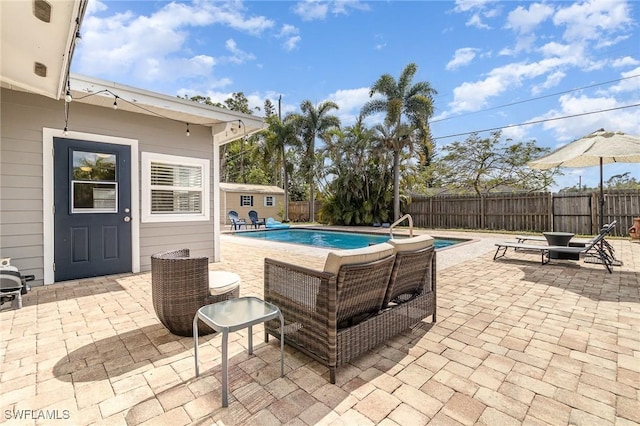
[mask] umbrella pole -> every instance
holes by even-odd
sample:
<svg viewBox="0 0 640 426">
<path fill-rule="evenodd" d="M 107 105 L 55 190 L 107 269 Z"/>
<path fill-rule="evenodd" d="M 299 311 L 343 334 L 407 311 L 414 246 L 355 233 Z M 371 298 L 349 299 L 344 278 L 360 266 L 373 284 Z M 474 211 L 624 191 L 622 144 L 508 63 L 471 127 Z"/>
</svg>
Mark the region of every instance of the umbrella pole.
<svg viewBox="0 0 640 426">
<path fill-rule="evenodd" d="M 600 196 L 599 205 L 600 203 L 599 227 L 598 232 L 600 232 L 604 226 L 604 208 L 605 200 L 604 202 L 603 179 L 603 158 L 601 157 L 599 158 L 600 174 Z"/>
</svg>

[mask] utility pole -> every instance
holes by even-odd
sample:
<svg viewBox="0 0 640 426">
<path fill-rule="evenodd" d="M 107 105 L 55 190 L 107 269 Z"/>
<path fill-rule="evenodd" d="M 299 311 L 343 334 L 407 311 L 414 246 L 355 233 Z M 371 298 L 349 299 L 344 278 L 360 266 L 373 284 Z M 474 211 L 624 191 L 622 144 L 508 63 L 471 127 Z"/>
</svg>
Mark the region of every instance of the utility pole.
<svg viewBox="0 0 640 426">
<path fill-rule="evenodd" d="M 283 222 L 289 222 L 289 208 L 288 185 L 288 174 L 286 168 L 286 150 L 284 145 L 284 141 L 282 141 L 283 162 L 284 180 L 283 178 L 284 188 L 284 215 Z M 281 126 L 282 124 L 281 107 L 281 103 L 282 95 L 279 95 L 278 104 L 278 115 Z"/>
</svg>

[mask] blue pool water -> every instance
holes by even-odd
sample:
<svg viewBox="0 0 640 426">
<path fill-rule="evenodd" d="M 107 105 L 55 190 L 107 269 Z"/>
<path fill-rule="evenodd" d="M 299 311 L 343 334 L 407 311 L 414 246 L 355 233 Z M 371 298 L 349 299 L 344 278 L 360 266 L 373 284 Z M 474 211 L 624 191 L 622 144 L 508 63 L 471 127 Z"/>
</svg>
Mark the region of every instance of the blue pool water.
<svg viewBox="0 0 640 426">
<path fill-rule="evenodd" d="M 366 247 L 371 244 L 376 244 L 385 242 L 389 240 L 389 236 L 385 235 L 350 232 L 331 231 L 307 229 L 283 229 L 279 230 L 271 230 L 244 232 L 235 233 L 234 235 L 244 237 L 253 238 L 270 241 L 309 245 L 317 247 L 328 248 L 349 249 Z M 445 239 L 436 238 L 434 244 L 436 249 L 446 247 L 461 242 L 461 240 Z M 396 236 L 396 238 L 402 238 L 402 236 Z"/>
</svg>

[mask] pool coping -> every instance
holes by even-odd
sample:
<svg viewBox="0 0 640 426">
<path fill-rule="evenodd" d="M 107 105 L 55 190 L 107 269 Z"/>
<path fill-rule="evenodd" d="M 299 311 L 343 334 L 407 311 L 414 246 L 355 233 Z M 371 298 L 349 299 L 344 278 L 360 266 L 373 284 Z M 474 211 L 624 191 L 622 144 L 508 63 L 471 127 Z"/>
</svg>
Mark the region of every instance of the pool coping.
<svg viewBox="0 0 640 426">
<path fill-rule="evenodd" d="M 242 230 L 231 230 L 224 232 L 224 235 L 231 236 L 237 236 L 240 234 L 250 233 L 260 231 L 282 231 L 300 229 L 333 232 L 355 232 L 363 234 L 378 235 L 389 233 L 389 228 L 373 227 L 355 227 L 323 225 L 295 225 L 288 228 L 275 228 L 271 229 L 267 228 L 250 229 Z M 453 249 L 479 241 L 478 239 L 435 235 L 428 232 L 428 230 L 420 229 L 414 229 L 414 235 L 429 235 L 435 239 L 459 241 L 454 244 L 435 249 L 439 252 Z M 329 251 L 334 250 L 349 250 L 347 249 L 332 247 L 320 247 L 301 243 L 256 239 L 252 241 L 262 241 L 266 243 L 286 244 L 298 247 L 302 246 L 310 248 Z M 409 229 L 405 227 L 396 228 L 396 230 L 405 232 L 396 232 L 396 235 L 408 236 Z"/>
</svg>

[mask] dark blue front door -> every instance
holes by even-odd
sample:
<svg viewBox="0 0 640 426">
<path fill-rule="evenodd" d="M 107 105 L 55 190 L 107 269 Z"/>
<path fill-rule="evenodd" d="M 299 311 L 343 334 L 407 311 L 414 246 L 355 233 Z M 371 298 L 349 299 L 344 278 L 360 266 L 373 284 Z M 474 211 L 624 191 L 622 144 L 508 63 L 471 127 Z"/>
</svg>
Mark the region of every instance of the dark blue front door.
<svg viewBox="0 0 640 426">
<path fill-rule="evenodd" d="M 129 146 L 59 138 L 54 138 L 54 224 L 55 228 L 54 243 L 55 281 L 60 281 L 127 272 L 132 270 L 131 217 L 131 154 Z"/>
</svg>

